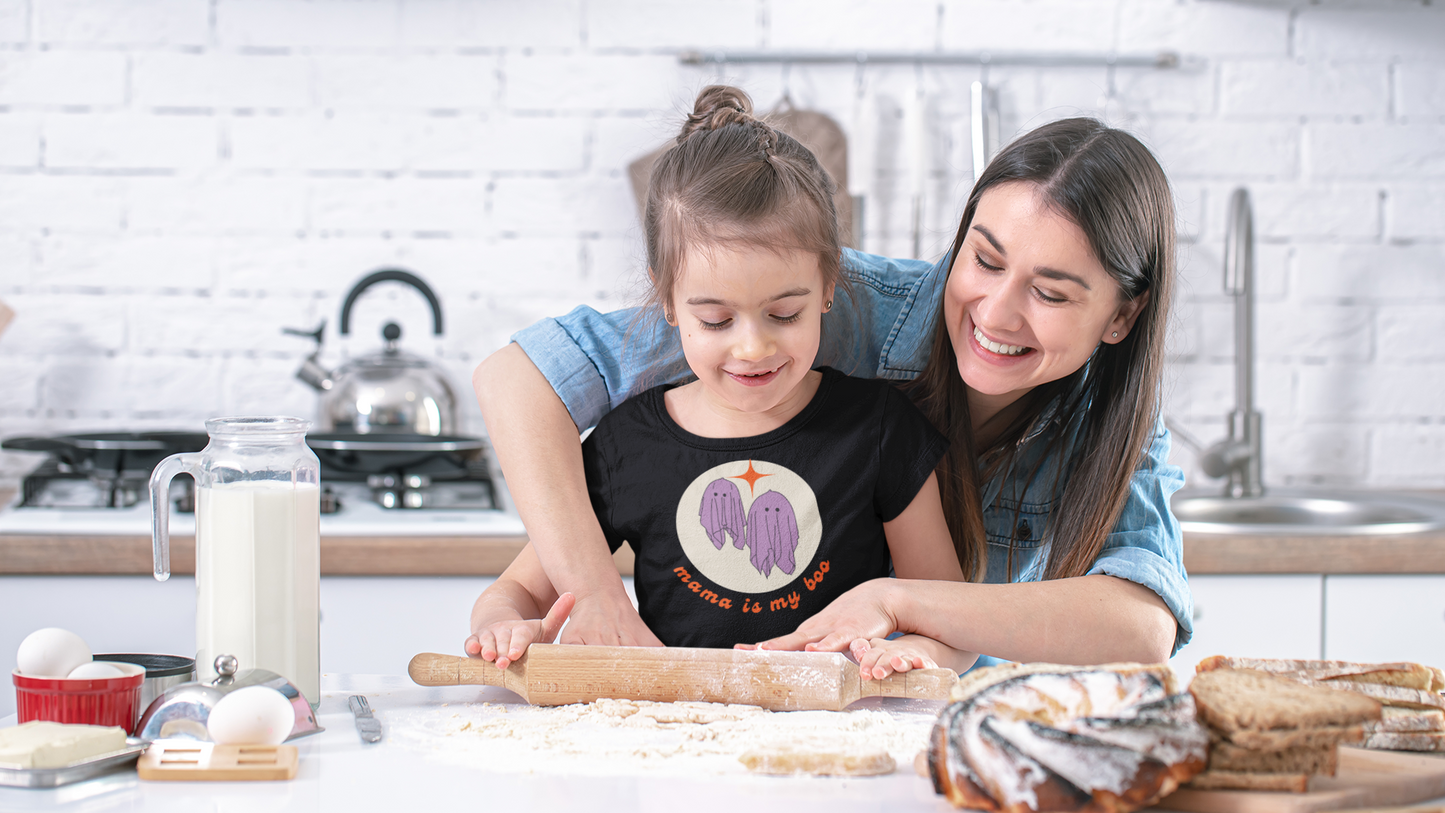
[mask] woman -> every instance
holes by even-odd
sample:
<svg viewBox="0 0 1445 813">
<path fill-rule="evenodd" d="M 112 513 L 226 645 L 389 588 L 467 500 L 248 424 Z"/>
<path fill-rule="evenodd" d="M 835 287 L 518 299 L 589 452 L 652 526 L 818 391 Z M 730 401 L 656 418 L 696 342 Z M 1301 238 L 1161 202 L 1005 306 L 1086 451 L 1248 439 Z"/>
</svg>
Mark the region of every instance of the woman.
<svg viewBox="0 0 1445 813">
<path fill-rule="evenodd" d="M 895 630 L 920 633 L 960 649 L 1011 660 L 1079 663 L 1164 660 L 1190 638 L 1190 603 L 1178 527 L 1168 509 L 1168 497 L 1183 484 L 1179 469 L 1167 465 L 1168 436 L 1159 417 L 1158 394 L 1174 269 L 1173 208 L 1167 181 L 1153 156 L 1132 136 L 1083 118 L 1047 124 L 1013 142 L 993 160 L 970 195 L 949 259 L 936 266 L 844 253 L 855 287 L 851 303 L 859 327 L 847 345 L 818 361 L 847 369 L 839 357 L 866 360 L 878 377 L 916 380 L 909 392 L 953 444 L 938 474 L 961 565 L 973 584 L 878 580 L 853 589 L 793 634 L 764 644 L 775 648 L 864 649 Z M 588 505 L 577 433 L 635 386 L 638 370 L 676 355 L 675 346 L 629 330 L 629 313 L 602 316 L 580 308 L 562 319 L 540 322 L 478 367 L 474 381 L 494 445 L 542 565 L 558 586 L 578 596 L 565 642 L 655 645 L 626 597 Z"/>
</svg>

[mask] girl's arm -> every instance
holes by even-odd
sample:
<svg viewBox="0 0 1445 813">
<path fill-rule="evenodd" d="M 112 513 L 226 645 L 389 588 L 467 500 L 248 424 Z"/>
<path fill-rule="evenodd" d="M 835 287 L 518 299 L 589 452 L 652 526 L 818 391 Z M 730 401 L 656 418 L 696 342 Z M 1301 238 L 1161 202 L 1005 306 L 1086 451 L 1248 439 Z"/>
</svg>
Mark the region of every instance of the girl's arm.
<svg viewBox="0 0 1445 813">
<path fill-rule="evenodd" d="M 960 581 L 964 578 L 943 512 L 936 474 L 931 474 L 907 508 L 891 521 L 883 523 L 895 574 L 900 579 L 927 579 Z"/>
<path fill-rule="evenodd" d="M 588 496 L 579 437 L 566 407 L 542 374 L 517 344 L 510 344 L 483 361 L 474 372 L 473 383 L 490 438 L 514 502 L 527 529 L 534 558 L 556 591 L 572 593 L 577 598 L 562 643 L 657 646 L 662 644 L 645 625 L 627 595 Z"/>
<path fill-rule="evenodd" d="M 1129 661 L 1154 663 L 1167 661 L 1172 651 L 1177 622 L 1163 600 L 1149 588 L 1109 575 L 1088 575 L 1040 582 L 991 584 L 875 579 L 858 586 L 803 623 L 796 632 L 758 645 L 762 648 L 843 651 L 856 639 L 882 638 L 895 631 L 913 632 L 968 652 L 980 652 L 1011 661 L 1083 664 Z"/>
<path fill-rule="evenodd" d="M 471 618 L 472 635 L 465 641 L 464 650 L 469 655 L 493 662 L 501 669 L 520 658 L 532 642 L 549 643 L 555 639 L 574 604 L 573 596 L 568 592 L 558 596 L 539 563 L 529 544 L 498 579 L 481 594 L 474 605 Z M 550 607 L 544 616 L 542 609 Z"/>
</svg>

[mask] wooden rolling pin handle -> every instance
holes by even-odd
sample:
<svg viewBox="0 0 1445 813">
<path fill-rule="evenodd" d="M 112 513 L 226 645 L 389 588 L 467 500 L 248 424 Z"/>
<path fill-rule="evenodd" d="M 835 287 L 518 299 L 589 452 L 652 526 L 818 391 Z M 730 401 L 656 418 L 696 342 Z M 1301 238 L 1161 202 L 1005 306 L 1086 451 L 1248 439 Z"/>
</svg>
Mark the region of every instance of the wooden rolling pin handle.
<svg viewBox="0 0 1445 813">
<path fill-rule="evenodd" d="M 409 664 L 408 672 L 412 680 L 419 685 L 428 686 L 480 685 L 504 686 L 505 672 L 491 663 L 484 660 L 433 653 L 422 653 L 415 656 Z"/>
<path fill-rule="evenodd" d="M 908 672 L 895 673 L 884 679 L 868 679 L 862 681 L 861 696 L 895 697 L 913 699 L 948 699 L 951 690 L 958 680 L 957 674 L 949 669 L 931 668 L 933 669 L 915 669 Z"/>
</svg>

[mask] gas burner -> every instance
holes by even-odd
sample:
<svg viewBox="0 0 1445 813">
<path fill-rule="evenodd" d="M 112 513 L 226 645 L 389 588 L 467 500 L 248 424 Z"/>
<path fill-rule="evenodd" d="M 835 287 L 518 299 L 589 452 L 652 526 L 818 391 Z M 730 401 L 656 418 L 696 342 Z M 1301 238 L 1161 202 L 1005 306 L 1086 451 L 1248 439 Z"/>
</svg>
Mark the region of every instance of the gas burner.
<svg viewBox="0 0 1445 813">
<path fill-rule="evenodd" d="M 148 498 L 148 474 L 141 472 L 123 472 L 108 474 L 92 472 L 86 473 L 75 471 L 57 460 L 51 459 L 25 477 L 22 482 L 20 506 L 52 508 L 128 508 Z"/>
<path fill-rule="evenodd" d="M 498 508 L 490 479 L 479 479 L 434 481 L 425 475 L 382 474 L 369 476 L 366 483 L 348 482 L 333 482 L 325 484 L 325 489 L 340 509 L 349 501 L 368 501 L 387 509 L 414 510 L 443 509 L 493 510 Z M 323 492 L 323 502 L 327 501 L 327 494 Z"/>
</svg>

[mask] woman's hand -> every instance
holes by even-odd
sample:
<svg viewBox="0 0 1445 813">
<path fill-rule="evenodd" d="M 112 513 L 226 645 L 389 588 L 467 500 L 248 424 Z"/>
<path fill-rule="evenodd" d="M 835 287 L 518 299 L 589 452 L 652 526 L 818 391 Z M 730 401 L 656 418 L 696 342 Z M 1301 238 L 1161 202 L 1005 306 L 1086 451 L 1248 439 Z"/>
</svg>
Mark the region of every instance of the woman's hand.
<svg viewBox="0 0 1445 813">
<path fill-rule="evenodd" d="M 495 621 L 478 630 L 465 641 L 464 648 L 468 655 L 494 663 L 499 669 L 503 669 L 520 658 L 532 643 L 549 643 L 556 639 L 575 603 L 575 599 L 571 593 L 562 593 L 543 619 Z"/>
<path fill-rule="evenodd" d="M 663 646 L 660 641 L 641 618 L 624 591 L 620 596 L 599 592 L 578 599 L 570 614 L 571 621 L 567 625 L 560 643 L 617 646 Z"/>
<path fill-rule="evenodd" d="M 867 640 L 884 638 L 898 629 L 897 617 L 890 604 L 893 600 L 892 590 L 894 579 L 881 578 L 868 581 L 844 593 L 821 611 L 802 623 L 795 632 L 759 643 L 755 648 L 769 650 L 844 651 L 857 639 Z"/>
<path fill-rule="evenodd" d="M 884 679 L 896 672 L 901 673 L 924 668 L 937 668 L 938 664 L 933 658 L 929 647 L 920 645 L 920 636 L 903 636 L 895 639 L 880 638 L 866 639 L 857 639 L 850 644 L 850 652 L 859 665 L 859 671 L 865 678 Z"/>
</svg>

